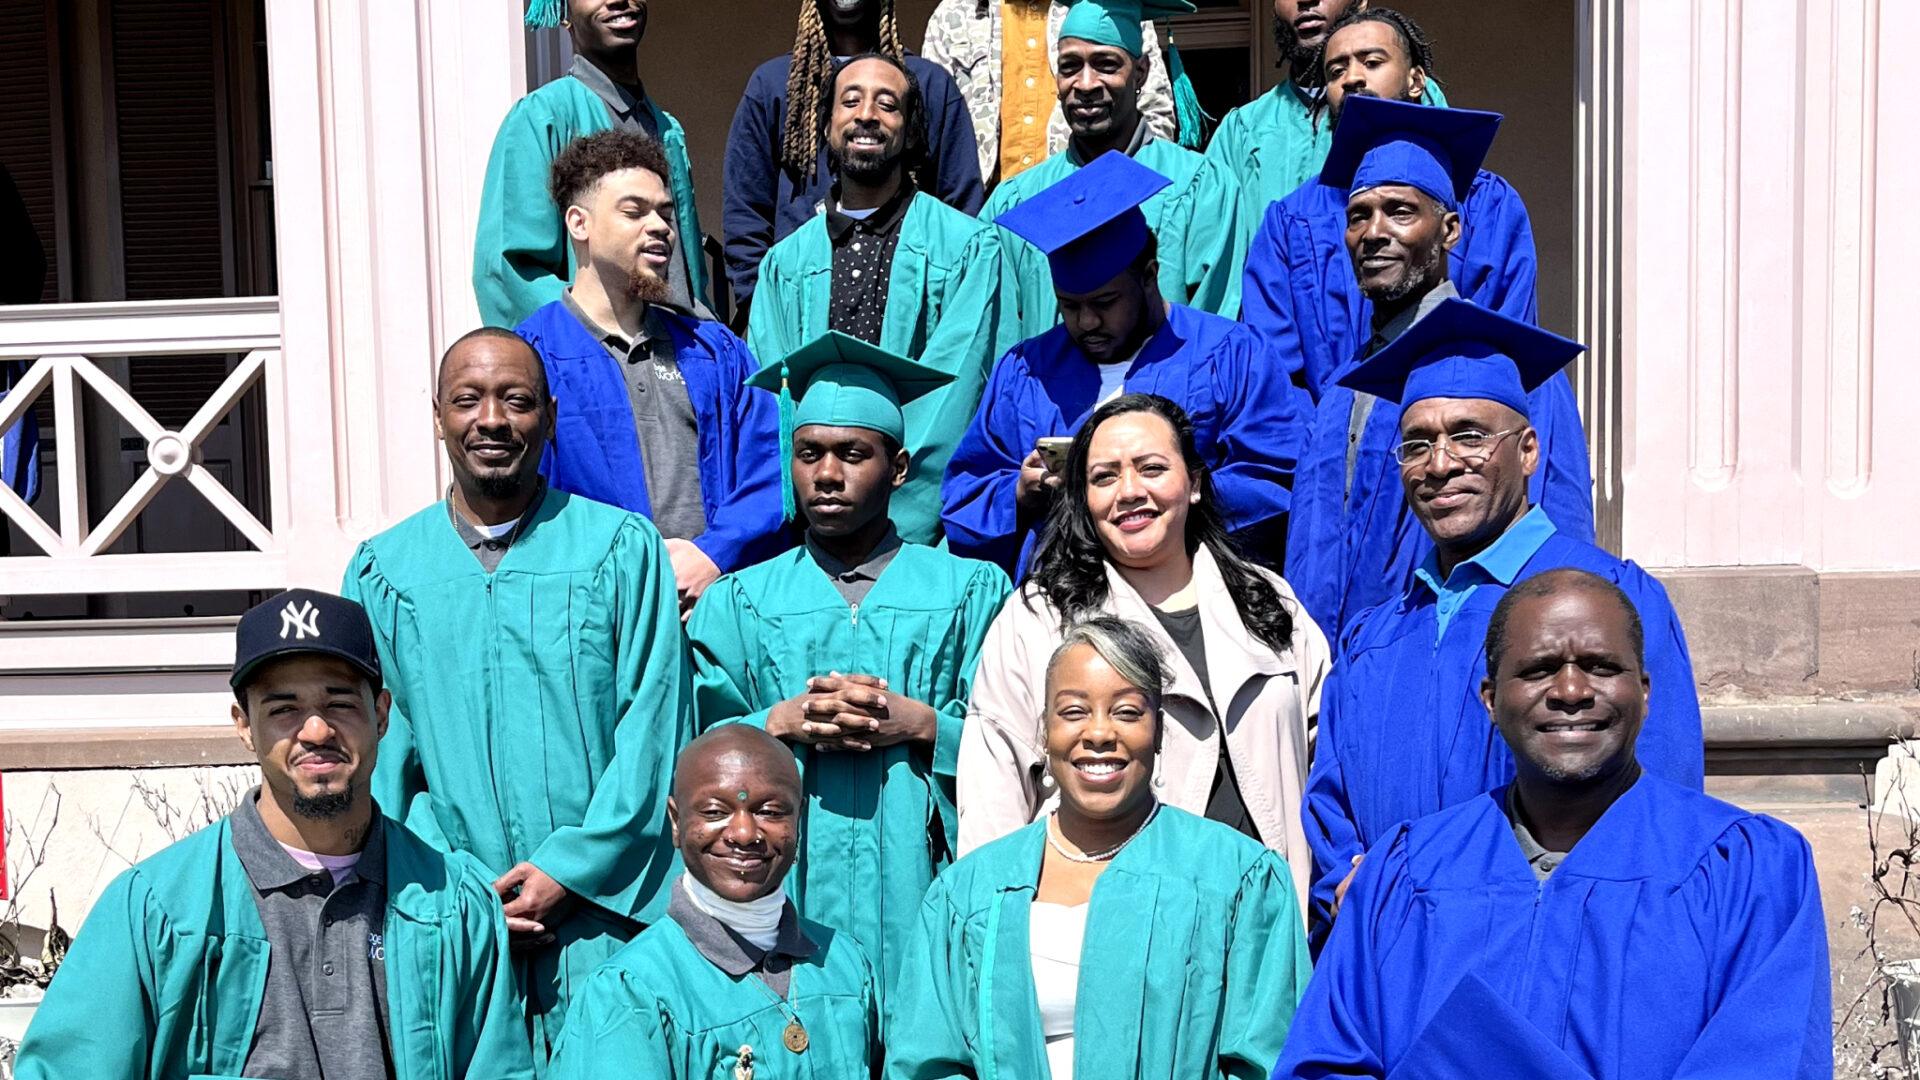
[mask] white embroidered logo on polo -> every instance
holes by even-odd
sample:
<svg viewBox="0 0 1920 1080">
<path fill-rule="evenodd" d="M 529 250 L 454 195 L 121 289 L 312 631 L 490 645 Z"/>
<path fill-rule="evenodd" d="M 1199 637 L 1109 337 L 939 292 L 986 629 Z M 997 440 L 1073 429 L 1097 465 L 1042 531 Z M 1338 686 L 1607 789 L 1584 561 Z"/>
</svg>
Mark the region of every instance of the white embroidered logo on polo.
<svg viewBox="0 0 1920 1080">
<path fill-rule="evenodd" d="M 303 601 L 299 607 L 290 602 L 282 609 L 281 620 L 280 638 L 284 640 L 288 638 L 290 633 L 294 635 L 294 640 L 305 640 L 308 636 L 319 637 L 318 616 L 319 612 L 311 601 Z"/>
</svg>

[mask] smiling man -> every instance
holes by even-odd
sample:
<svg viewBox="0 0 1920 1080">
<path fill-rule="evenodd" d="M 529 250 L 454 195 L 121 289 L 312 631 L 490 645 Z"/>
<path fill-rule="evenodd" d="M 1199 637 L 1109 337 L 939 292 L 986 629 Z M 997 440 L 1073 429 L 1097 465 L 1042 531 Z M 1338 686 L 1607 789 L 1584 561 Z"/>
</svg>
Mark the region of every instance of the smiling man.
<svg viewBox="0 0 1920 1080">
<path fill-rule="evenodd" d="M 719 323 L 670 309 L 669 269 L 680 237 L 666 159 L 654 141 L 632 132 L 609 130 L 576 140 L 555 160 L 549 191 L 563 213 L 577 270 L 568 291 L 530 316 L 516 330 L 540 352 L 555 398 L 565 403 L 541 470 L 553 487 L 644 514 L 666 539 L 683 616 L 718 574 L 748 566 L 784 546 L 778 462 L 764 450 L 776 436 L 778 420 L 774 398 L 745 388 L 744 380 L 757 367 L 744 342 Z"/>
<path fill-rule="evenodd" d="M 920 544 L 940 540 L 940 478 L 955 445 L 973 416 L 993 361 L 1019 339 L 1015 310 L 997 231 L 918 189 L 912 174 L 927 148 L 925 108 L 919 83 L 901 61 L 882 54 L 864 54 L 836 66 L 820 120 L 835 178 L 821 213 L 814 216 L 766 253 L 746 338 L 755 356 L 768 363 L 794 353 L 823 334 L 834 330 L 938 369 L 949 377 L 944 385 L 916 399 L 907 414 L 903 445 L 912 458 L 911 476 L 894 501 L 892 518 L 905 539 Z"/>
<path fill-rule="evenodd" d="M 1411 1080 L 1612 1080 L 1728 1076 L 1813 1080 L 1832 1077 L 1830 976 L 1819 889 L 1809 847 L 1793 829 L 1643 771 L 1638 748 L 1647 731 L 1663 723 L 1659 673 L 1650 669 L 1640 610 L 1609 576 L 1557 569 L 1531 578 L 1505 593 L 1487 621 L 1478 723 L 1508 748 L 1516 765 L 1510 785 L 1381 835 L 1355 879 L 1330 942 L 1320 958 L 1274 1078 L 1405 1077 Z"/>
<path fill-rule="evenodd" d="M 234 728 L 260 767 L 262 780 L 229 815 L 122 872 L 99 896 L 32 1022 L 13 1068 L 18 1080 L 184 1080 L 189 1076 L 310 1077 L 319 1080 L 525 1080 L 532 1067 L 509 960 L 507 931 L 484 870 L 470 856 L 442 854 L 382 812 L 368 790 L 391 707 L 368 618 L 359 605 L 325 593 L 292 589 L 258 605 L 239 619 L 232 676 Z"/>
<path fill-rule="evenodd" d="M 1501 121 L 1497 114 L 1425 108 L 1366 96 L 1352 99 L 1314 191 L 1344 192 L 1344 230 L 1337 238 L 1347 256 L 1343 272 L 1349 287 L 1357 286 L 1371 317 L 1371 331 L 1362 348 L 1342 364 L 1340 375 L 1367 361 L 1449 298 L 1461 296 L 1459 258 L 1485 172 L 1478 169 Z M 1398 408 L 1335 381 L 1319 389 L 1296 481 L 1285 566 L 1287 577 L 1314 618 L 1338 641 L 1354 616 L 1404 591 L 1429 545 L 1401 499 L 1392 450 L 1400 441 Z M 1582 541 L 1592 540 L 1591 484 L 1584 433 L 1571 385 L 1564 375 L 1553 374 L 1529 395 L 1528 413 L 1539 445 L 1541 465 L 1533 474 L 1528 495 L 1551 515 L 1561 531 Z"/>
<path fill-rule="evenodd" d="M 556 406 L 537 352 L 511 331 L 483 328 L 456 341 L 442 360 L 433 417 L 455 479 L 446 498 L 360 545 L 341 590 L 367 607 L 394 702 L 373 790 L 438 848 L 470 852 L 491 872 L 516 944 L 514 960 L 532 1029 L 536 1062 L 543 1066 L 565 1015 L 567 991 L 664 909 L 673 853 L 660 817 L 674 755 L 689 735 L 690 691 L 670 557 L 654 526 L 637 514 L 546 487 L 536 468 L 555 430 Z"/>
<path fill-rule="evenodd" d="M 1145 50 L 1141 21 L 1194 10 L 1190 0 L 1077 0 L 1061 25 L 1054 88 L 1071 133 L 1066 148 L 996 187 L 981 214 L 994 221 L 1109 151 L 1118 150 L 1172 182 L 1141 207 L 1157 242 L 1159 291 L 1166 300 L 1230 318 L 1238 314 L 1241 265 L 1246 249 L 1247 227 L 1238 214 L 1239 185 L 1228 169 L 1152 132 L 1142 113 L 1141 96 L 1152 62 Z M 1005 241 L 1017 288 L 1022 337 L 1036 337 L 1056 325 L 1060 317 L 1048 259 L 1040 249 L 1009 231 Z"/>
<path fill-rule="evenodd" d="M 561 295 L 574 269 L 573 253 L 562 217 L 565 208 L 546 197 L 553 160 L 577 138 L 612 128 L 637 133 L 658 143 L 669 162 L 671 194 L 678 208 L 679 252 L 666 268 L 669 301 L 678 308 L 705 315 L 708 295 L 687 138 L 679 122 L 650 99 L 640 74 L 638 50 L 647 30 L 651 0 L 531 0 L 525 19 L 528 29 L 564 28 L 570 36 L 574 60 L 568 74 L 531 92 L 513 107 L 501 124 L 488 160 L 475 239 L 473 282 L 482 319 L 490 326 L 512 327 Z"/>
<path fill-rule="evenodd" d="M 794 756 L 784 744 L 752 725 L 720 726 L 692 741 L 679 757 L 667 811 L 685 869 L 669 903 L 668 918 L 646 930 L 594 975 L 580 991 L 554 1060 L 555 1073 L 566 1078 L 634 1077 L 649 1080 L 696 1080 L 729 1075 L 765 1080 L 823 1076 L 855 1078 L 874 1074 L 880 1043 L 875 978 L 865 954 L 854 937 L 800 918 L 783 885 L 798 850 L 805 797 Z"/>
<path fill-rule="evenodd" d="M 1494 606 L 1510 587 L 1552 569 L 1570 567 L 1596 573 L 1625 591 L 1645 621 L 1646 670 L 1651 679 L 1652 717 L 1638 744 L 1638 760 L 1667 781 L 1698 790 L 1704 781 L 1701 719 L 1684 633 L 1662 587 L 1644 571 L 1558 529 L 1552 513 L 1531 503 L 1527 481 L 1541 464 L 1540 436 L 1530 421 L 1531 392 L 1584 350 L 1578 344 L 1462 301 L 1450 298 L 1381 351 L 1343 376 L 1342 384 L 1400 404 L 1399 443 L 1393 449 L 1405 502 L 1433 546 L 1402 595 L 1361 615 L 1351 628 L 1323 694 L 1318 739 L 1303 812 L 1315 863 L 1311 909 L 1322 926 L 1333 915 L 1359 856 L 1399 824 L 1475 797 L 1512 779 L 1513 758 L 1487 725 L 1477 696 L 1486 668 L 1482 645 Z"/>
<path fill-rule="evenodd" d="M 943 518 L 953 551 L 994 561 L 1017 575 L 1036 542 L 1062 479 L 1040 449 L 1042 439 L 1070 439 L 1097 406 L 1122 393 L 1155 393 L 1180 405 L 1194 420 L 1194 433 L 1227 525 L 1249 551 L 1277 562 L 1293 467 L 1303 440 L 1308 402 L 1255 335 L 1236 322 L 1163 300 L 1158 283 L 1158 248 L 1141 207 L 1170 181 L 1126 155 L 1111 151 L 999 218 L 1000 225 L 1046 252 L 1062 323 L 1014 348 L 996 366 L 977 415 L 950 461 L 943 489 Z"/>
<path fill-rule="evenodd" d="M 954 769 L 975 665 L 989 624 L 1011 590 L 999 568 L 901 539 L 888 513 L 893 494 L 909 477 L 903 408 L 946 382 L 946 374 L 839 334 L 829 334 L 755 374 L 755 384 L 793 394 L 790 481 L 808 528 L 804 547 L 720 580 L 699 603 L 689 624 L 698 722 L 703 729 L 737 721 L 761 727 L 792 746 L 805 774 L 807 834 L 794 871 L 794 899 L 800 914 L 855 937 L 873 959 L 884 988 L 899 969 L 901 946 L 914 924 L 923 893 L 955 846 Z"/>
</svg>

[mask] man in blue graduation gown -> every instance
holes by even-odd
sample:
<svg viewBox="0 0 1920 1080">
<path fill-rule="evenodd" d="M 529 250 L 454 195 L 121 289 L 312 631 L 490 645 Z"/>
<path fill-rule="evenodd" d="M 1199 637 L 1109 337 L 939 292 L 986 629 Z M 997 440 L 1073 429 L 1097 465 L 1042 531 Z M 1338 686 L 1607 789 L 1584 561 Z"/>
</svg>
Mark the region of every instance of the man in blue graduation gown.
<svg viewBox="0 0 1920 1080">
<path fill-rule="evenodd" d="M 1365 361 L 1447 299 L 1461 295 L 1453 269 L 1471 209 L 1471 186 L 1498 124 L 1496 114 L 1428 108 L 1370 98 L 1354 98 L 1350 104 L 1317 186 L 1347 192 L 1342 274 L 1367 298 L 1372 334 L 1342 370 Z M 1429 545 L 1400 496 L 1392 449 L 1400 440 L 1398 407 L 1334 382 L 1319 393 L 1294 486 L 1285 571 L 1303 604 L 1336 643 L 1357 614 L 1402 593 Z M 1591 485 L 1584 434 L 1571 386 L 1563 374 L 1555 374 L 1529 396 L 1527 412 L 1539 444 L 1541 461 L 1528 490 L 1563 533 L 1582 541 L 1592 541 Z"/>
<path fill-rule="evenodd" d="M 1397 825 L 1477 796 L 1511 779 L 1514 761 L 1483 715 L 1478 695 L 1484 669 L 1483 641 L 1492 609 L 1506 589 L 1548 570 L 1570 566 L 1592 572 L 1627 592 L 1646 624 L 1646 669 L 1652 679 L 1653 711 L 1638 747 L 1638 759 L 1667 782 L 1698 790 L 1703 782 L 1702 728 L 1691 665 L 1680 623 L 1659 583 L 1638 567 L 1560 531 L 1550 510 L 1530 503 L 1527 480 L 1540 464 L 1539 436 L 1529 421 L 1529 392 L 1583 351 L 1578 344 L 1458 299 L 1449 299 L 1378 354 L 1343 375 L 1344 384 L 1402 404 L 1396 459 L 1405 500 L 1433 545 L 1404 594 L 1363 614 L 1349 630 L 1323 694 L 1317 744 L 1303 808 L 1308 843 L 1315 855 L 1311 910 L 1323 921 L 1335 907 L 1356 858 Z"/>
<path fill-rule="evenodd" d="M 950 460 L 943 488 L 943 523 L 953 551 L 993 561 L 1011 571 L 1024 564 L 1060 482 L 1038 447 L 1040 438 L 1070 438 L 1099 403 L 1121 393 L 1155 393 L 1181 405 L 1194 421 L 1196 442 L 1209 468 L 1228 525 L 1250 549 L 1274 559 L 1309 403 L 1256 337 L 1241 324 L 1163 299 L 1158 286 L 1157 246 L 1140 205 L 1171 182 L 1121 152 L 1111 151 L 998 218 L 999 224 L 1047 254 L 1062 323 L 1011 350 L 996 366 L 977 414 Z"/>
<path fill-rule="evenodd" d="M 754 355 L 766 364 L 791 355 L 829 331 L 838 331 L 947 373 L 949 381 L 908 404 L 904 445 L 913 461 L 907 480 L 892 502 L 892 518 L 905 540 L 930 544 L 940 540 L 940 481 L 951 452 L 974 415 L 994 360 L 1019 339 L 1016 311 L 997 229 L 919 190 L 913 179 L 915 163 L 925 154 L 926 126 L 922 94 L 903 63 L 883 54 L 865 54 L 836 67 L 822 124 L 835 176 L 823 211 L 771 248 L 763 261 L 746 337 Z"/>
<path fill-rule="evenodd" d="M 746 388 L 743 381 L 757 367 L 744 342 L 719 323 L 671 309 L 667 273 L 680 238 L 665 156 L 653 141 L 635 133 L 612 129 L 576 140 L 555 160 L 550 187 L 572 245 L 576 276 L 561 298 L 540 308 L 517 328 L 542 357 L 560 411 L 540 468 L 551 486 L 648 516 L 666 541 L 683 613 L 716 577 L 764 558 L 782 545 L 778 463 L 768 451 L 777 436 L 777 406 L 772 396 Z"/>
<path fill-rule="evenodd" d="M 1819 888 L 1807 841 L 1781 822 L 1716 800 L 1642 769 L 1635 750 L 1642 723 L 1660 723 L 1660 676 L 1643 661 L 1641 623 L 1628 596 L 1603 577 L 1565 569 L 1534 577 L 1506 594 L 1494 612 L 1485 641 L 1490 665 L 1480 699 L 1518 766 L 1511 784 L 1383 834 L 1362 865 L 1294 1020 L 1275 1080 L 1392 1076 L 1397 1080 L 1700 1080 L 1725 1077 L 1824 1080 L 1832 1076 L 1830 974 Z"/>
<path fill-rule="evenodd" d="M 489 327 L 458 339 L 443 358 L 433 411 L 454 480 L 446 497 L 359 545 L 340 591 L 367 608 L 393 702 L 372 789 L 382 804 L 438 849 L 470 852 L 492 874 L 515 945 L 513 961 L 531 1027 L 536 1066 L 543 1069 L 575 986 L 661 911 L 676 858 L 661 815 L 674 755 L 689 736 L 691 692 L 669 558 L 656 528 L 640 515 L 549 487 L 536 472 L 545 443 L 553 436 L 556 409 L 538 354 L 513 332 Z"/>
<path fill-rule="evenodd" d="M 1267 339 L 1317 401 L 1345 362 L 1366 345 L 1370 318 L 1369 301 L 1354 279 L 1346 245 L 1348 185 L 1323 171 L 1317 183 L 1311 180 L 1267 208 L 1247 248 L 1240 317 Z M 1536 257 L 1529 219 L 1522 199 L 1504 179 L 1478 168 L 1477 161 L 1453 206 L 1461 218 L 1461 236 L 1450 257 L 1450 276 L 1462 296 L 1525 321 L 1536 321 Z M 1422 38 L 1401 31 L 1412 23 L 1399 13 L 1376 7 L 1349 14 L 1327 39 L 1322 69 L 1326 106 L 1338 144 L 1347 104 L 1364 96 L 1425 105 L 1428 93 L 1426 65 L 1432 60 Z"/>
<path fill-rule="evenodd" d="M 755 382 L 793 395 L 789 464 L 795 501 L 807 523 L 805 546 L 720 580 L 699 603 L 689 624 L 699 725 L 749 722 L 790 743 L 801 763 L 807 801 L 805 839 L 792 876 L 792 895 L 800 915 L 852 935 L 872 959 L 884 989 L 892 985 L 927 886 L 952 857 L 957 832 L 954 781 L 960 734 L 984 635 L 1011 588 L 998 567 L 904 540 L 889 517 L 891 501 L 910 469 L 902 406 L 946 381 L 945 373 L 831 332 L 756 374 Z"/>
<path fill-rule="evenodd" d="M 757 282 L 760 261 L 768 249 L 819 212 L 833 176 L 824 140 L 819 137 L 816 115 L 834 60 L 878 50 L 902 59 L 921 90 L 927 113 L 927 152 L 920 179 L 922 189 L 962 213 L 976 215 L 985 199 L 972 122 L 964 99 L 950 74 L 934 62 L 907 52 L 900 42 L 894 0 L 800 0 L 799 49 L 769 59 L 752 73 L 733 118 L 726 145 L 723 202 L 726 270 L 737 308 L 747 308 Z"/>
</svg>

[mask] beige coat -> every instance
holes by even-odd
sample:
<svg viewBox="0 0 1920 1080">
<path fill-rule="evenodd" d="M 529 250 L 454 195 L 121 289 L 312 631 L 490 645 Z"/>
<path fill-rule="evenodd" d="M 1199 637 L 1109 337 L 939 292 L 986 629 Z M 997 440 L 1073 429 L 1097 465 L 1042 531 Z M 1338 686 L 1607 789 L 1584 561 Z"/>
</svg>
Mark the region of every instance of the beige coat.
<svg viewBox="0 0 1920 1080">
<path fill-rule="evenodd" d="M 1256 638 L 1241 621 L 1211 554 L 1203 548 L 1195 558 L 1194 572 L 1211 684 L 1206 688 L 1139 594 L 1109 565 L 1110 598 L 1104 609 L 1142 627 L 1160 644 L 1174 677 L 1163 707 L 1161 748 L 1155 770 L 1155 792 L 1165 803 L 1204 815 L 1222 746 L 1221 727 L 1242 796 L 1264 843 L 1288 860 L 1299 896 L 1306 896 L 1312 863 L 1301 820 L 1301 804 L 1321 692 L 1331 661 L 1328 642 L 1281 577 L 1268 575 L 1293 612 L 1293 647 L 1281 655 Z M 959 855 L 1025 826 L 1050 807 L 1058 794 L 1047 770 L 1043 730 L 1045 665 L 1061 639 L 1058 616 L 1030 585 L 1010 598 L 986 634 L 958 756 Z M 1209 704 L 1207 689 L 1227 709 L 1224 726 Z"/>
</svg>

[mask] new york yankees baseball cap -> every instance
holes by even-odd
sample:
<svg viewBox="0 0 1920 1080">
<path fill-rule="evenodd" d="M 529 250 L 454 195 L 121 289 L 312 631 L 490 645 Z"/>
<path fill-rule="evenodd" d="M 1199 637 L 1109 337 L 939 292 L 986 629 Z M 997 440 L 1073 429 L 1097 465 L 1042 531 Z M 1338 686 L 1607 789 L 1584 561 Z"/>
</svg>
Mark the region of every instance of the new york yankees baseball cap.
<svg viewBox="0 0 1920 1080">
<path fill-rule="evenodd" d="M 240 618 L 236 633 L 236 657 L 229 685 L 239 694 L 253 674 L 267 661 L 290 655 L 317 654 L 339 657 L 367 676 L 376 690 L 383 687 L 382 673 L 370 621 L 360 604 L 334 594 L 295 588 L 279 594 L 250 609 Z"/>
</svg>

